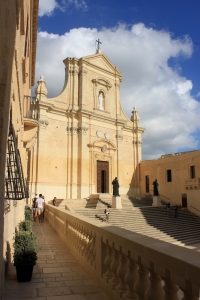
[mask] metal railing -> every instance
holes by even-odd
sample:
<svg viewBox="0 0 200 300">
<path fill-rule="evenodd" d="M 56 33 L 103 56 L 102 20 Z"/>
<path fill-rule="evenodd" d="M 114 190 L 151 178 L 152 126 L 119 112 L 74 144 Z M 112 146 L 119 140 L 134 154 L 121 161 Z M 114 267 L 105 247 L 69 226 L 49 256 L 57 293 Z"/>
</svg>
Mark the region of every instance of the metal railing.
<svg viewBox="0 0 200 300">
<path fill-rule="evenodd" d="M 200 212 L 200 210 L 191 205 L 189 206 L 191 207 L 199 212 Z"/>
<path fill-rule="evenodd" d="M 25 95 L 24 97 L 23 110 L 23 117 L 26 118 L 36 120 L 38 120 L 39 104 L 38 98 Z"/>
</svg>

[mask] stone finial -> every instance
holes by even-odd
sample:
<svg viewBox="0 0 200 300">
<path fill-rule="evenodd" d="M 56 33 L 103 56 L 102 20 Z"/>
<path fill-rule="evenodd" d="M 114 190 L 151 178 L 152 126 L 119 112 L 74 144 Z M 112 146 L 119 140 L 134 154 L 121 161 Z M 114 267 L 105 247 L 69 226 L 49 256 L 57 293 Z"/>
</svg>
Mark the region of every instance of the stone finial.
<svg viewBox="0 0 200 300">
<path fill-rule="evenodd" d="M 36 98 L 40 99 L 41 96 L 46 96 L 48 92 L 46 86 L 45 87 L 46 83 L 44 80 L 44 76 L 42 75 L 41 74 L 40 79 L 37 83 L 38 83 L 38 85 L 35 90 Z"/>
<path fill-rule="evenodd" d="M 132 116 L 131 115 L 131 120 L 134 124 L 132 125 L 135 127 L 139 127 L 140 125 L 140 119 L 137 111 L 135 107 L 133 107 Z"/>
</svg>

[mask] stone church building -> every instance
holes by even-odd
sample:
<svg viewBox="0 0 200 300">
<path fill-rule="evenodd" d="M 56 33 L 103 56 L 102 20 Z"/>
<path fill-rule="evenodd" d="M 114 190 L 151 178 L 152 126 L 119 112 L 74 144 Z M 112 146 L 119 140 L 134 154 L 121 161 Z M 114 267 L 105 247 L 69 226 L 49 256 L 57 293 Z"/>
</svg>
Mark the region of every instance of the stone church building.
<svg viewBox="0 0 200 300">
<path fill-rule="evenodd" d="M 59 198 L 70 199 L 81 199 L 97 193 L 112 193 L 112 181 L 116 176 L 120 182 L 120 194 L 140 194 L 139 172 L 138 167 L 141 160 L 142 133 L 146 130 L 141 128 L 137 111 L 133 108 L 131 120 L 125 115 L 120 102 L 120 85 L 122 81 L 122 74 L 105 55 L 101 50 L 97 50 L 96 54 L 80 58 L 68 58 L 64 59 L 65 69 L 65 83 L 61 94 L 54 98 L 47 98 L 47 86 L 42 75 L 36 89 L 36 98 L 39 104 L 39 120 L 40 126 L 36 144 L 29 153 L 28 181 L 31 194 L 37 191 L 43 193 L 47 199 L 52 199 L 54 195 Z"/>
</svg>

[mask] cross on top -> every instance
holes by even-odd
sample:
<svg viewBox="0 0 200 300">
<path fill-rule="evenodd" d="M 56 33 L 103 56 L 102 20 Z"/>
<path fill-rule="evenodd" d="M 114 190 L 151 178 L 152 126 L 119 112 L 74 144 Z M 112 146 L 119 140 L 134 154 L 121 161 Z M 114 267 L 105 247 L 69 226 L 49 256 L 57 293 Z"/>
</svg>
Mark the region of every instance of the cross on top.
<svg viewBox="0 0 200 300">
<path fill-rule="evenodd" d="M 99 38 L 97 41 L 96 39 L 97 45 L 98 43 L 97 50 L 100 50 L 100 44 L 103 44 L 99 41 L 101 40 Z"/>
</svg>

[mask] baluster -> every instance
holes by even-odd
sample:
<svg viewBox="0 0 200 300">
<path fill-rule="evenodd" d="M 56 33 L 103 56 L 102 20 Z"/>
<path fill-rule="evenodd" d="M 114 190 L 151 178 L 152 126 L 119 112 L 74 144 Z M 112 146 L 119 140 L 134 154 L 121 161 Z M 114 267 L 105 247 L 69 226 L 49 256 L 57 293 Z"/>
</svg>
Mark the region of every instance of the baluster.
<svg viewBox="0 0 200 300">
<path fill-rule="evenodd" d="M 178 290 L 179 290 L 178 286 L 171 281 L 170 277 L 170 273 L 167 269 L 166 271 L 165 274 L 166 272 L 165 278 L 163 275 L 162 277 L 165 283 L 163 287 L 164 293 L 165 291 L 164 296 L 162 300 L 179 300 L 179 298 L 177 294 Z"/>
<path fill-rule="evenodd" d="M 150 274 L 149 279 L 150 283 L 148 288 L 145 293 L 145 300 L 152 300 L 163 299 L 164 292 L 161 285 L 161 278 L 154 270 L 152 266 L 149 270 Z"/>
<path fill-rule="evenodd" d="M 113 274 L 113 276 L 110 280 L 110 282 L 113 286 L 114 287 L 118 285 L 120 281 L 120 280 L 117 274 L 117 270 L 120 264 L 120 252 L 117 250 L 113 248 L 113 260 L 112 260 L 110 268 Z"/>
<path fill-rule="evenodd" d="M 135 284 L 135 291 L 138 295 L 140 300 L 144 300 L 145 298 L 145 292 L 147 289 L 149 285 L 149 272 L 145 266 L 141 264 L 141 261 L 139 257 L 139 261 L 138 266 L 139 266 L 138 273 L 138 277 Z"/>
<path fill-rule="evenodd" d="M 95 268 L 96 268 L 96 237 L 94 237 L 93 242 L 94 245 L 93 250 L 91 261 L 92 266 Z"/>
<path fill-rule="evenodd" d="M 93 242 L 92 244 L 93 239 L 92 232 L 89 237 L 88 249 L 87 256 L 86 256 L 88 261 L 90 261 L 90 259 L 92 255 L 92 250 Z"/>
<path fill-rule="evenodd" d="M 134 285 L 136 281 L 138 276 L 137 272 L 138 268 L 137 264 L 129 257 L 128 258 L 128 270 L 125 277 L 125 283 L 127 284 L 128 288 L 128 290 L 126 294 L 124 294 L 125 299 L 130 299 L 137 300 L 139 299 L 137 294 L 135 293 L 134 289 Z"/>
<path fill-rule="evenodd" d="M 82 227 L 81 234 L 81 240 L 79 248 L 79 253 L 80 251 L 81 255 L 84 247 L 85 237 L 84 233 L 85 233 L 83 228 Z"/>
<path fill-rule="evenodd" d="M 110 268 L 112 260 L 112 249 L 107 243 L 106 248 L 106 250 L 107 254 L 105 260 L 104 259 L 104 264 L 106 267 L 106 272 L 104 274 L 105 277 L 109 279 L 112 278 L 113 275 L 111 270 Z"/>
<path fill-rule="evenodd" d="M 90 246 L 88 258 L 89 262 L 93 263 L 92 262 L 93 254 L 94 246 L 95 248 L 94 241 L 94 237 L 92 233 L 91 238 L 91 246 Z"/>
<path fill-rule="evenodd" d="M 89 231 L 87 231 L 87 241 L 85 250 L 84 254 L 87 259 L 89 253 L 89 249 L 91 244 L 90 239 L 91 241 L 91 233 L 90 235 Z"/>
<path fill-rule="evenodd" d="M 117 270 L 117 274 L 120 280 L 120 282 L 116 288 L 122 293 L 125 293 L 127 290 L 127 286 L 125 282 L 125 276 L 127 272 L 127 259 L 125 255 L 121 252 L 120 255 L 120 264 Z"/>
<path fill-rule="evenodd" d="M 85 230 L 84 233 L 84 242 L 83 246 L 82 255 L 86 255 L 85 254 L 87 250 L 88 238 L 88 230 Z"/>
<path fill-rule="evenodd" d="M 78 251 L 81 239 L 80 235 L 81 236 L 80 230 L 80 226 L 78 224 L 77 227 L 77 239 L 76 248 Z"/>
<path fill-rule="evenodd" d="M 180 288 L 183 292 L 184 296 L 182 299 L 183 300 L 196 300 L 200 299 L 200 298 L 195 295 L 192 290 L 192 286 L 191 282 L 190 282 L 187 280 L 185 280 L 185 288 L 180 287 Z"/>
</svg>

